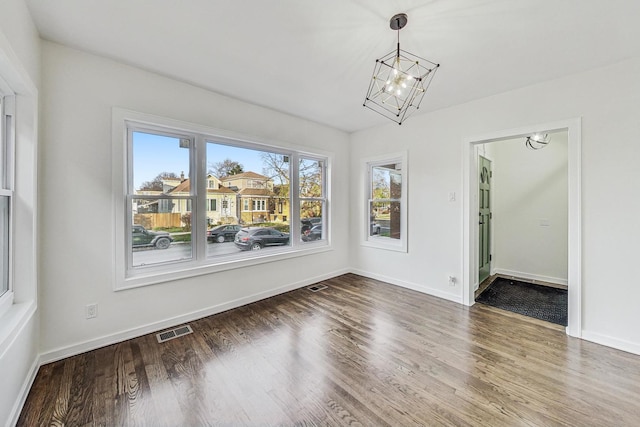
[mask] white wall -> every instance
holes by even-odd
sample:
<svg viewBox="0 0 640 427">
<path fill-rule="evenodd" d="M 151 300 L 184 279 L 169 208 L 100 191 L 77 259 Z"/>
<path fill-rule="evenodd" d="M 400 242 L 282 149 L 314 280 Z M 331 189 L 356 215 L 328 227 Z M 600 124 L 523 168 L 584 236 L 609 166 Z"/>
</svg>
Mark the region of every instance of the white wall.
<svg viewBox="0 0 640 427">
<path fill-rule="evenodd" d="M 14 201 L 13 270 L 14 305 L 0 320 L 0 426 L 14 423 L 36 372 L 38 359 L 38 342 L 37 281 L 36 216 L 36 179 L 38 86 L 40 73 L 40 39 L 23 0 L 8 0 L 0 3 L 0 73 L 16 94 L 16 164 Z"/>
<path fill-rule="evenodd" d="M 43 42 L 42 148 L 40 213 L 42 338 L 41 343 L 44 360 L 51 360 L 80 350 L 156 329 L 228 304 L 232 305 L 252 295 L 265 295 L 346 271 L 349 264 L 348 244 L 348 186 L 338 184 L 337 177 L 347 174 L 348 135 L 326 127 L 232 99 L 132 67 L 48 42 Z M 333 247 L 332 251 L 129 290 L 116 292 L 112 290 L 112 259 L 114 252 L 109 234 L 113 220 L 111 184 L 111 155 L 111 110 L 114 106 L 231 131 L 281 143 L 319 149 L 335 153 L 332 209 Z M 98 303 L 98 318 L 85 321 L 84 306 L 90 303 Z"/>
<path fill-rule="evenodd" d="M 640 330 L 637 326 L 637 303 L 640 299 L 640 288 L 637 284 L 637 243 L 640 239 L 640 225 L 636 218 L 640 208 L 640 176 L 637 165 L 640 154 L 640 145 L 635 142 L 640 130 L 640 85 L 637 76 L 640 71 L 640 58 L 634 58 L 607 67 L 528 87 L 412 118 L 400 126 L 392 124 L 353 134 L 351 140 L 351 226 L 360 229 L 363 189 L 357 171 L 361 158 L 406 149 L 409 154 L 409 250 L 407 254 L 394 253 L 361 246 L 357 239 L 352 244 L 352 267 L 373 276 L 385 277 L 396 283 L 419 288 L 458 301 L 462 299 L 460 283 L 453 287 L 448 286 L 447 275 L 462 275 L 462 216 L 463 139 L 498 131 L 582 117 L 582 178 L 583 264 L 582 279 L 583 312 L 582 337 L 640 354 Z M 541 108 L 531 108 L 531 99 L 555 99 Z M 448 192 L 457 192 L 456 202 L 448 202 Z"/>
<path fill-rule="evenodd" d="M 532 150 L 525 147 L 523 138 L 494 142 L 487 144 L 490 148 L 493 173 L 492 188 L 492 209 L 493 253 L 492 268 L 495 272 L 525 278 L 541 280 L 567 285 L 568 276 L 568 162 L 567 131 L 552 134 L 552 142 L 541 150 Z"/>
</svg>

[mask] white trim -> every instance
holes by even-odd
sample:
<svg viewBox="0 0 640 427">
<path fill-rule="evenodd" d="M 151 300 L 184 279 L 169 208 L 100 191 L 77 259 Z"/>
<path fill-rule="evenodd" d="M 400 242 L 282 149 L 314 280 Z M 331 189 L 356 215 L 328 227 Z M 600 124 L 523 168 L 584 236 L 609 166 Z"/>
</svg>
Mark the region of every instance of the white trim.
<svg viewBox="0 0 640 427">
<path fill-rule="evenodd" d="M 327 242 L 318 240 L 313 242 L 304 242 L 304 246 L 294 249 L 287 248 L 281 250 L 277 248 L 268 249 L 270 253 L 265 253 L 266 250 L 259 251 L 257 256 L 241 259 L 229 257 L 228 259 L 221 258 L 220 262 L 213 264 L 203 264 L 198 266 L 190 265 L 180 268 L 180 261 L 173 264 L 167 264 L 167 270 L 160 270 L 156 269 L 147 273 L 141 272 L 135 276 L 124 279 L 122 282 L 114 291 L 120 291 L 139 287 L 153 285 L 208 274 L 251 266 L 255 265 L 298 257 L 330 251 L 334 250 Z"/>
<path fill-rule="evenodd" d="M 386 283 L 413 290 L 432 296 L 440 298 L 460 304 L 463 303 L 461 295 L 458 293 L 451 293 L 412 282 L 406 281 L 383 275 L 352 268 L 350 272 L 354 274 L 381 281 Z"/>
<path fill-rule="evenodd" d="M 627 352 L 638 355 L 640 355 L 640 344 L 638 343 L 623 340 L 594 332 L 586 331 L 582 331 L 581 338 L 583 339 L 597 344 Z"/>
<path fill-rule="evenodd" d="M 36 311 L 36 304 L 34 300 L 22 303 L 14 303 L 8 311 L 2 317 L 2 323 L 0 329 L 0 360 L 5 356 L 7 351 L 14 343 L 18 336 L 29 322 Z"/>
<path fill-rule="evenodd" d="M 9 414 L 7 426 L 16 426 L 19 418 L 30 391 L 33 385 L 41 364 L 38 357 L 36 357 L 28 371 L 28 374 L 19 392 L 12 408 Z"/>
<path fill-rule="evenodd" d="M 49 363 L 99 348 L 151 333 L 159 331 L 239 307 L 297 289 L 302 288 L 321 281 L 330 279 L 350 272 L 350 269 L 342 269 L 333 272 L 309 278 L 273 289 L 244 297 L 206 308 L 127 330 L 55 349 L 41 354 L 40 359 L 40 365 Z"/>
<path fill-rule="evenodd" d="M 497 268 L 492 271 L 492 274 L 499 274 L 516 278 L 520 278 L 535 281 L 539 281 L 551 283 L 561 285 L 568 286 L 568 280 L 564 278 L 560 278 L 540 275 L 518 271 Z"/>
<path fill-rule="evenodd" d="M 568 130 L 568 223 L 569 227 L 568 232 L 568 325 L 566 331 L 569 336 L 580 337 L 582 332 L 582 285 L 581 270 L 582 266 L 581 219 L 581 117 L 554 122 L 527 126 L 519 128 L 496 131 L 483 135 L 463 138 L 463 226 L 463 281 L 463 304 L 470 306 L 474 304 L 474 286 L 476 281 L 477 261 L 477 245 L 472 243 L 477 239 L 478 229 L 476 217 L 474 213 L 477 205 L 477 194 L 473 189 L 477 188 L 475 157 L 476 153 L 475 146 L 479 144 L 520 137 L 544 130 L 549 132 L 564 129 Z"/>
</svg>

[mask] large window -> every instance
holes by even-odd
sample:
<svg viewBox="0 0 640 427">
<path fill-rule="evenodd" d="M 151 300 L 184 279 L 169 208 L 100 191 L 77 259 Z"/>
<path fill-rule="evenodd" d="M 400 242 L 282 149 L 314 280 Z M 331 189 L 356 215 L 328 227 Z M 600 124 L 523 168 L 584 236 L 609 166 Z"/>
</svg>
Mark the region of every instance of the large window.
<svg viewBox="0 0 640 427">
<path fill-rule="evenodd" d="M 189 126 L 166 126 L 160 118 L 158 124 L 149 124 L 149 120 L 132 120 L 129 116 L 146 116 L 114 109 L 114 133 L 124 126 L 125 136 L 123 155 L 126 164 L 123 172 L 124 204 L 124 223 L 116 226 L 123 237 L 116 237 L 116 256 L 123 267 L 116 266 L 118 279 L 116 288 L 139 286 L 191 275 L 238 267 L 276 257 L 288 257 L 328 247 L 328 202 L 327 179 L 328 157 L 255 142 L 241 141 L 199 129 L 187 130 Z M 119 157 L 118 149 L 123 143 L 114 138 L 114 159 Z"/>
<path fill-rule="evenodd" d="M 366 244 L 387 249 L 407 251 L 406 174 L 406 158 L 404 154 L 366 162 L 367 175 L 366 202 L 367 203 L 365 225 L 366 223 L 365 240 Z"/>
<path fill-rule="evenodd" d="M 11 303 L 11 284 L 10 253 L 11 247 L 10 243 L 11 235 L 11 209 L 13 192 L 12 188 L 13 180 L 13 153 L 14 127 L 13 106 L 14 98 L 11 96 L 5 96 L 0 90 L 0 311 Z"/>
</svg>

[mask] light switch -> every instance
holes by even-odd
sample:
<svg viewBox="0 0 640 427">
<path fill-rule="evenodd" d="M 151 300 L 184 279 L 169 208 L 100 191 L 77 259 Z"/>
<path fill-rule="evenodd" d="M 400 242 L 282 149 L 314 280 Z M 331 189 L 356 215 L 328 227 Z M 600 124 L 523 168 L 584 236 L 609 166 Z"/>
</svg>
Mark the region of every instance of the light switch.
<svg viewBox="0 0 640 427">
<path fill-rule="evenodd" d="M 456 199 L 456 193 L 454 192 L 449 192 L 449 200 L 450 202 L 454 202 Z"/>
</svg>

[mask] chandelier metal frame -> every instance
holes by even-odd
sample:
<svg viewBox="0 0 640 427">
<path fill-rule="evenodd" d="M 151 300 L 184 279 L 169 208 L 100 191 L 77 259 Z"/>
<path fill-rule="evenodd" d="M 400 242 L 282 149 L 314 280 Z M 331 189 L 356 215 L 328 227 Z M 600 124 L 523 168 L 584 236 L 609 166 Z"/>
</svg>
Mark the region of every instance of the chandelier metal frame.
<svg viewBox="0 0 640 427">
<path fill-rule="evenodd" d="M 401 13 L 393 16 L 390 20 L 390 28 L 397 31 L 397 48 L 380 58 L 376 60 L 372 77 L 363 106 L 369 108 L 399 124 L 404 121 L 419 108 L 421 102 L 436 72 L 440 65 L 401 49 L 400 47 L 399 32 L 407 23 L 407 14 Z"/>
</svg>

